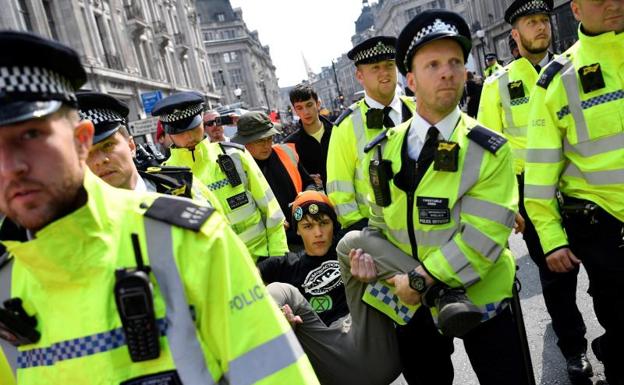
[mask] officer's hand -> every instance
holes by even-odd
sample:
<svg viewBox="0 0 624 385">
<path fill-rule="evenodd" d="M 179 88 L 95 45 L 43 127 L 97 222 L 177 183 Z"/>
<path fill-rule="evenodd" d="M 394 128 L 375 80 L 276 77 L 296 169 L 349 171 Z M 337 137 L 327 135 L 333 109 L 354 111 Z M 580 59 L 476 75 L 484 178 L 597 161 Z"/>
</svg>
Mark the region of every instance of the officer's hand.
<svg viewBox="0 0 624 385">
<path fill-rule="evenodd" d="M 285 220 L 284 223 L 284 229 L 287 230 L 291 227 L 290 226 L 289 222 Z"/>
<path fill-rule="evenodd" d="M 369 283 L 377 280 L 377 270 L 374 262 L 371 256 L 363 251 L 362 249 L 351 249 L 349 255 L 351 268 L 350 271 L 352 276 L 357 280 L 365 283 Z"/>
<path fill-rule="evenodd" d="M 524 233 L 525 227 L 525 221 L 521 214 L 520 213 L 516 213 L 515 218 L 514 228 L 514 232 L 515 234 L 520 233 Z"/>
<path fill-rule="evenodd" d="M 572 270 L 582 262 L 572 253 L 572 251 L 568 248 L 563 248 L 555 251 L 546 257 L 546 261 L 548 266 L 551 271 L 556 272 L 562 273 L 567 272 Z"/>
<path fill-rule="evenodd" d="M 421 294 L 413 289 L 409 286 L 409 280 L 407 274 L 398 274 L 386 280 L 387 283 L 395 287 L 395 293 L 397 296 L 404 304 L 413 305 L 419 304 L 421 301 Z"/>
<path fill-rule="evenodd" d="M 285 304 L 281 309 L 282 312 L 291 326 L 294 327 L 299 324 L 303 324 L 303 319 L 299 316 L 294 314 L 292 310 L 288 304 Z"/>
<path fill-rule="evenodd" d="M 323 184 L 322 183 L 322 179 L 320 174 L 310 174 L 309 176 L 312 178 L 316 186 L 320 186 L 322 189 Z"/>
</svg>

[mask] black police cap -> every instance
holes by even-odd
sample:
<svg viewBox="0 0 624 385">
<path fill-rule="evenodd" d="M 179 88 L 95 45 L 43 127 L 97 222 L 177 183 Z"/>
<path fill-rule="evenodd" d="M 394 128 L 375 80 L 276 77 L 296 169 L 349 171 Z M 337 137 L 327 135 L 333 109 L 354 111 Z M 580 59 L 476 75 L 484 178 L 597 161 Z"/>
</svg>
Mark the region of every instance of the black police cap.
<svg viewBox="0 0 624 385">
<path fill-rule="evenodd" d="M 106 139 L 119 130 L 120 126 L 126 124 L 129 111 L 127 105 L 115 98 L 109 95 L 97 92 L 79 92 L 76 94 L 79 105 L 79 115 L 82 120 L 90 120 L 94 124 L 95 132 L 92 144 L 96 144 Z"/>
<path fill-rule="evenodd" d="M 386 60 L 395 60 L 396 54 L 396 38 L 388 36 L 378 36 L 367 39 L 354 47 L 347 53 L 348 58 L 353 61 L 355 65 L 377 63 Z"/>
<path fill-rule="evenodd" d="M 397 65 L 400 72 L 405 76 L 410 71 L 413 57 L 417 50 L 424 45 L 432 41 L 444 38 L 449 38 L 453 39 L 459 43 L 462 49 L 464 55 L 464 59 L 467 60 L 472 46 L 470 30 L 465 20 L 458 13 L 440 9 L 431 9 L 422 12 L 413 18 L 404 28 L 399 35 L 397 45 Z"/>
<path fill-rule="evenodd" d="M 495 60 L 497 59 L 497 55 L 494 53 L 486 53 L 485 55 L 485 59 L 486 61 Z"/>
<path fill-rule="evenodd" d="M 31 119 L 45 116 L 58 110 L 63 104 L 77 108 L 75 93 L 87 80 L 86 73 L 80 62 L 78 54 L 72 49 L 56 41 L 50 40 L 28 32 L 10 31 L 0 31 L 0 90 L 0 126 L 17 123 Z"/>
<path fill-rule="evenodd" d="M 204 99 L 199 93 L 193 92 L 180 92 L 172 95 L 158 101 L 154 106 L 152 113 L 153 116 L 158 116 L 165 130 L 169 134 L 178 134 L 192 129 L 196 127 L 202 122 L 203 118 Z"/>
<path fill-rule="evenodd" d="M 553 0 L 516 0 L 509 6 L 505 12 L 504 18 L 507 23 L 512 24 L 520 17 L 535 14 L 546 14 L 550 15 L 552 13 L 553 5 Z"/>
</svg>

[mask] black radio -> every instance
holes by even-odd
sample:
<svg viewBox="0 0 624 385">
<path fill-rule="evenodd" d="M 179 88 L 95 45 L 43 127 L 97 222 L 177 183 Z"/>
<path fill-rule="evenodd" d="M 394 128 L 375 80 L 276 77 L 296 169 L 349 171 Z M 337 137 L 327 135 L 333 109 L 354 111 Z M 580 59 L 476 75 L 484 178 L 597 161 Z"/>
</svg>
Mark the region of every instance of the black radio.
<svg viewBox="0 0 624 385">
<path fill-rule="evenodd" d="M 132 362 L 139 362 L 158 358 L 160 354 L 160 333 L 156 323 L 153 301 L 153 291 L 149 276 L 149 267 L 143 265 L 137 234 L 131 234 L 137 262 L 137 268 L 116 269 L 116 280 L 114 289 L 115 299 Z"/>
<path fill-rule="evenodd" d="M 384 159 L 380 160 L 372 159 L 369 165 L 369 178 L 375 198 L 375 202 L 378 206 L 385 207 L 389 206 L 391 204 L 390 181 L 392 177 L 391 161 Z"/>
<path fill-rule="evenodd" d="M 233 188 L 241 184 L 242 182 L 240 177 L 235 166 L 234 162 L 230 156 L 222 154 L 218 156 L 217 162 L 224 173 L 228 181 Z"/>
<path fill-rule="evenodd" d="M 13 298 L 4 302 L 4 308 L 0 308 L 0 338 L 4 339 L 14 346 L 19 346 L 31 344 L 38 342 L 40 338 L 40 333 L 34 328 L 37 324 L 36 318 L 28 315 L 22 307 L 22 302 L 20 298 Z"/>
</svg>

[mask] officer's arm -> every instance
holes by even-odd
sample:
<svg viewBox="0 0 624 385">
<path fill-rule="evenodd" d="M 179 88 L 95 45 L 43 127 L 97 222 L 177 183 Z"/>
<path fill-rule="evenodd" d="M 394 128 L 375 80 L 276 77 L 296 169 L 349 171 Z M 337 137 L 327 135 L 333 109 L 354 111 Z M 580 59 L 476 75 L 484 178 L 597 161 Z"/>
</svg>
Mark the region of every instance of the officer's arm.
<svg viewBox="0 0 624 385">
<path fill-rule="evenodd" d="M 485 151 L 481 165 L 467 165 L 480 169 L 479 179 L 461 199 L 460 229 L 448 243 L 430 253 L 422 261 L 426 268 L 434 277 L 452 287 L 469 287 L 485 277 L 504 252 L 512 229 L 517 208 L 517 183 L 513 172 L 511 147 L 507 142 L 495 154 Z M 478 144 L 470 142 L 470 147 Z"/>
<path fill-rule="evenodd" d="M 197 178 L 193 176 L 192 198 L 197 201 L 202 202 L 206 201 L 216 210 L 220 213 L 224 215 L 226 214 L 222 204 L 213 192 L 202 182 Z"/>
<path fill-rule="evenodd" d="M 184 278 L 190 305 L 195 307 L 196 321 L 203 350 L 208 353 L 209 369 L 217 383 L 224 376 L 229 384 L 318 384 L 312 368 L 287 322 L 268 294 L 244 244 L 227 225 L 221 216 L 215 212 L 203 226 L 200 233 L 187 234 L 178 239 L 174 249 L 183 254 L 178 258 L 179 266 Z"/>
<path fill-rule="evenodd" d="M 266 256 L 283 256 L 288 250 L 286 234 L 284 228 L 284 223 L 285 219 L 278 202 L 273 193 L 269 185 L 254 159 L 247 151 L 241 152 L 242 163 L 247 173 L 249 186 L 246 187 L 252 195 L 261 214 L 266 230 L 268 248 Z"/>
<path fill-rule="evenodd" d="M 499 80 L 491 80 L 486 81 L 483 87 L 479 104 L 477 119 L 481 124 L 495 131 L 503 133 L 503 129 L 501 113 L 501 103 L 498 88 L 498 84 Z"/>
<path fill-rule="evenodd" d="M 525 169 L 525 176 L 524 199 L 526 210 L 538 233 L 543 250 L 547 253 L 568 244 L 566 235 L 561 225 L 561 218 L 555 193 L 564 165 L 562 142 L 565 132 L 565 126 L 558 118 L 556 114 L 568 102 L 562 87 L 556 87 L 562 80 L 555 78 L 547 90 L 539 86 L 535 86 L 531 94 L 528 130 L 527 158 Z M 552 92 L 556 88 L 562 91 L 558 93 Z M 565 119 L 571 119 L 569 114 Z"/>
<path fill-rule="evenodd" d="M 355 148 L 356 140 L 353 130 L 351 117 L 347 117 L 340 125 L 333 128 L 328 149 L 327 164 L 327 178 L 326 189 L 330 200 L 336 209 L 341 227 L 346 228 L 363 219 L 356 201 L 355 180 L 355 172 L 357 160 L 357 153 Z M 357 111 L 354 113 L 361 113 Z"/>
</svg>

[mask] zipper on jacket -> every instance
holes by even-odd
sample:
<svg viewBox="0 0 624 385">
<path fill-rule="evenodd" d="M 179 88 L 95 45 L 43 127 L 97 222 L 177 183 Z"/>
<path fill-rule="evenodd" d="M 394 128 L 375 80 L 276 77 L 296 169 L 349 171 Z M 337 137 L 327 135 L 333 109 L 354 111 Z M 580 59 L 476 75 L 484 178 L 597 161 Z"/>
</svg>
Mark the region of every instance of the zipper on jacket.
<svg viewBox="0 0 624 385">
<path fill-rule="evenodd" d="M 415 191 L 408 191 L 407 194 L 407 222 L 408 232 L 412 253 L 413 258 L 419 262 L 418 254 L 417 245 L 415 237 L 414 218 L 414 201 Z"/>
</svg>

